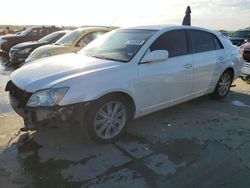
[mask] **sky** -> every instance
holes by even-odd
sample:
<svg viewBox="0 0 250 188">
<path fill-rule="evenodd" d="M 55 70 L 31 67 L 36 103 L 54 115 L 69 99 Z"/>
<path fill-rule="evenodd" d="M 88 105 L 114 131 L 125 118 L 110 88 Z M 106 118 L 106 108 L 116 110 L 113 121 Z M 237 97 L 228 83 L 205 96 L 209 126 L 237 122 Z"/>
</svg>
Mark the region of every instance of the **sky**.
<svg viewBox="0 0 250 188">
<path fill-rule="evenodd" d="M 214 29 L 235 30 L 248 27 L 250 26 L 250 0 L 39 0 L 8 0 L 0 2 L 0 25 L 69 25 L 73 26 L 92 25 L 112 25 L 124 27 L 138 25 L 167 24 L 181 24 L 184 16 L 186 7 L 190 4 L 192 11 L 192 25 Z"/>
</svg>

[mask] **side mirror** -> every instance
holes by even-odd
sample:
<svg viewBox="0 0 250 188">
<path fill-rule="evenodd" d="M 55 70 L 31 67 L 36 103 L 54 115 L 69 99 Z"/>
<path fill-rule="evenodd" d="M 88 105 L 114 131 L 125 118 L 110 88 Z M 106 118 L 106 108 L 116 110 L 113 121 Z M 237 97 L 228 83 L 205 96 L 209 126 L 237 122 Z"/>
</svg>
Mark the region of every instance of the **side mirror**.
<svg viewBox="0 0 250 188">
<path fill-rule="evenodd" d="M 167 60 L 169 56 L 169 54 L 167 50 L 158 50 L 150 52 L 149 53 L 145 55 L 141 61 L 141 63 L 146 63 L 155 62 Z"/>
</svg>

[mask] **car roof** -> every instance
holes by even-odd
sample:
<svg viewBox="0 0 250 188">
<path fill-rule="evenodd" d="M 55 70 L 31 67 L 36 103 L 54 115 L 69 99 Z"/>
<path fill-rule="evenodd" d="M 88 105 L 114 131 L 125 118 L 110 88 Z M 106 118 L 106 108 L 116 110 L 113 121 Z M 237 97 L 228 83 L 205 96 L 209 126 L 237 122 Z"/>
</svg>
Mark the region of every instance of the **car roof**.
<svg viewBox="0 0 250 188">
<path fill-rule="evenodd" d="M 71 32 L 71 30 L 61 30 L 53 32 L 54 33 L 66 33 L 64 34 Z"/>
<path fill-rule="evenodd" d="M 138 26 L 132 27 L 122 28 L 125 29 L 137 29 L 152 30 L 156 30 L 160 31 L 161 30 L 176 29 L 194 29 L 206 31 L 215 33 L 212 31 L 204 28 L 193 26 L 177 25 L 147 25 L 145 26 Z"/>
<path fill-rule="evenodd" d="M 62 28 L 62 26 L 46 25 L 43 25 L 39 26 L 32 26 L 27 28 L 31 28 L 34 29 L 39 28 L 47 28 L 45 29 L 50 28 Z"/>
<path fill-rule="evenodd" d="M 76 31 L 76 30 L 81 32 L 88 31 L 86 32 L 90 31 L 101 30 L 110 31 L 114 29 L 115 28 L 109 27 L 83 27 L 79 28 L 75 30 L 72 31 Z"/>
</svg>

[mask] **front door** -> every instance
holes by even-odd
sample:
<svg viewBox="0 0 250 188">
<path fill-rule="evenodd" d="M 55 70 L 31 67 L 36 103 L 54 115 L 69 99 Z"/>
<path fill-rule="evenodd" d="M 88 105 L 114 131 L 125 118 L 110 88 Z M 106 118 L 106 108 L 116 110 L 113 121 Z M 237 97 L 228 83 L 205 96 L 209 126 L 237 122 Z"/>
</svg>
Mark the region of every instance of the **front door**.
<svg viewBox="0 0 250 188">
<path fill-rule="evenodd" d="M 138 108 L 142 114 L 148 113 L 164 108 L 185 98 L 190 95 L 192 90 L 193 76 L 193 69 L 192 56 L 189 52 L 188 48 L 186 32 L 185 30 L 173 30 L 175 31 L 170 31 L 163 34 L 153 43 L 148 51 L 161 50 L 167 50 L 169 53 L 169 57 L 166 61 L 146 63 L 138 65 L 138 71 L 139 79 L 137 84 L 136 93 L 136 100 L 138 103 Z"/>
</svg>

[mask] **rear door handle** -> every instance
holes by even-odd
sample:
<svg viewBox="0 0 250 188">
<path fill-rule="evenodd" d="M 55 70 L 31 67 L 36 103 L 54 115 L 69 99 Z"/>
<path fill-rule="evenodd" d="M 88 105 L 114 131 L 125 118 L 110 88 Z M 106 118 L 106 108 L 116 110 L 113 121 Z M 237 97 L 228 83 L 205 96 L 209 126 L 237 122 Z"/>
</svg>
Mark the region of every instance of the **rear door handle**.
<svg viewBox="0 0 250 188">
<path fill-rule="evenodd" d="M 192 64 L 185 64 L 183 67 L 187 69 L 192 67 Z"/>
</svg>

